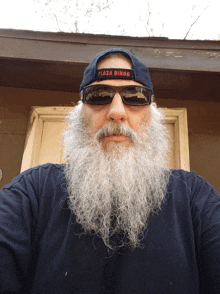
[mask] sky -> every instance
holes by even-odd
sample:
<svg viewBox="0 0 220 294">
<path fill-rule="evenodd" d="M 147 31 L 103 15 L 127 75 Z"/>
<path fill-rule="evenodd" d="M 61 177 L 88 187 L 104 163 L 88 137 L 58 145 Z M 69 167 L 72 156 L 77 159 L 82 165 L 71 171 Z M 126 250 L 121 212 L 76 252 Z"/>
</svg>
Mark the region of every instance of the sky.
<svg viewBox="0 0 220 294">
<path fill-rule="evenodd" d="M 211 40 L 220 40 L 220 19 L 219 15 L 220 7 L 220 0 L 187 0 L 183 1 L 175 0 L 98 0 L 6 0 L 0 0 L 0 29 L 14 29 L 29 30 L 47 32 L 72 32 L 96 34 L 118 35 L 138 37 L 166 37 L 170 39 Z"/>
</svg>

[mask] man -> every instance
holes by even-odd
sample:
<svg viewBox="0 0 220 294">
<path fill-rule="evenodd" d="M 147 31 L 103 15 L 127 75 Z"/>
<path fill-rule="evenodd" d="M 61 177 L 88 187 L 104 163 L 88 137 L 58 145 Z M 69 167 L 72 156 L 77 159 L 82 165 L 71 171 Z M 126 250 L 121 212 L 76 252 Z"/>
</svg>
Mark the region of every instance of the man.
<svg viewBox="0 0 220 294">
<path fill-rule="evenodd" d="M 162 115 L 155 105 L 152 85 L 147 67 L 128 51 L 121 49 L 111 49 L 97 55 L 86 69 L 80 89 L 81 101 L 67 117 L 68 127 L 64 134 L 64 143 L 67 162 L 64 166 L 60 165 L 48 164 L 25 171 L 2 189 L 0 200 L 0 293 L 170 293 L 220 293 L 220 196 L 206 181 L 194 173 L 177 170 L 169 170 L 167 166 L 168 138 Z"/>
</svg>

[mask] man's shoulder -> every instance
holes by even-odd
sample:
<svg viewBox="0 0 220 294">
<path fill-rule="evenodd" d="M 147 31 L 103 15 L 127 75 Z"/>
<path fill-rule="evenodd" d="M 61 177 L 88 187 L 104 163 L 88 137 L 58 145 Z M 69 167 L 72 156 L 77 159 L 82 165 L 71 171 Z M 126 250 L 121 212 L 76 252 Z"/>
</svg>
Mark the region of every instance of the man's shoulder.
<svg viewBox="0 0 220 294">
<path fill-rule="evenodd" d="M 195 198 L 197 195 L 197 197 L 201 197 L 201 195 L 206 195 L 208 198 L 210 194 L 217 196 L 219 198 L 219 194 L 207 180 L 195 172 L 191 172 L 183 170 L 173 170 L 175 169 L 171 170 L 169 185 L 169 191 L 173 192 L 177 192 L 181 194 L 188 195 L 191 199 L 191 197 Z"/>
<path fill-rule="evenodd" d="M 39 184 L 46 181 L 53 181 L 53 179 L 57 181 L 62 177 L 63 177 L 63 171 L 64 165 L 60 164 L 47 163 L 47 164 L 40 165 L 32 168 L 30 168 L 24 171 L 17 176 L 9 183 L 4 186 L 4 188 L 9 188 L 9 189 L 17 185 L 22 183 L 20 182 L 38 182 L 38 184 Z"/>
<path fill-rule="evenodd" d="M 207 182 L 206 179 L 205 179 L 196 173 L 197 172 L 192 171 L 188 171 L 180 169 L 171 169 L 170 172 L 170 180 L 174 182 L 178 182 L 189 183 L 191 184 L 197 182 Z"/>
<path fill-rule="evenodd" d="M 197 176 L 199 175 L 195 172 L 193 171 L 188 171 L 181 169 L 170 169 L 172 175 L 177 176 L 181 176 L 188 177 L 193 176 Z"/>
<path fill-rule="evenodd" d="M 45 164 L 39 165 L 35 167 L 30 168 L 22 172 L 21 175 L 24 174 L 30 173 L 34 171 L 43 171 L 54 170 L 52 169 L 56 170 L 58 169 L 58 170 L 62 169 L 64 165 L 63 164 L 47 163 Z"/>
<path fill-rule="evenodd" d="M 35 167 L 27 169 L 28 170 L 23 171 L 20 175 L 22 176 L 27 175 L 33 173 L 42 173 L 46 174 L 48 173 L 52 174 L 57 172 L 61 172 L 63 170 L 64 166 L 64 164 L 47 163 L 45 164 L 39 165 Z"/>
</svg>

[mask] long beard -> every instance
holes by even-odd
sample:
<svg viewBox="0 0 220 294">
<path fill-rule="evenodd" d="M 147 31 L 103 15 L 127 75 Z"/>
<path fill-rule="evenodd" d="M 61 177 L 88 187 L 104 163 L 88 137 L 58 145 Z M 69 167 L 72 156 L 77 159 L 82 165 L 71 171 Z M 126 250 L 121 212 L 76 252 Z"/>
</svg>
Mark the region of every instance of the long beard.
<svg viewBox="0 0 220 294">
<path fill-rule="evenodd" d="M 103 150 L 101 139 L 106 132 L 106 127 L 97 135 L 92 135 L 86 122 L 81 116 L 81 105 L 78 105 L 68 116 L 67 120 L 68 124 L 68 128 L 64 133 L 64 140 L 65 154 L 67 161 L 65 168 L 65 175 L 67 180 L 69 197 L 69 207 L 76 217 L 77 222 L 81 225 L 85 232 L 89 232 L 99 235 L 107 246 L 111 248 L 128 245 L 134 248 L 141 245 L 141 241 L 144 237 L 144 233 L 151 215 L 159 211 L 163 202 L 165 195 L 170 173 L 167 167 L 168 137 L 166 129 L 162 121 L 164 116 L 153 106 L 151 106 L 151 122 L 147 125 L 143 123 L 142 130 L 135 135 L 134 131 L 123 125 L 121 129 L 117 126 L 113 124 L 107 126 L 108 131 L 125 133 L 123 132 L 127 132 L 132 142 L 131 146 L 126 147 L 121 143 L 112 142 L 107 150 Z"/>
</svg>

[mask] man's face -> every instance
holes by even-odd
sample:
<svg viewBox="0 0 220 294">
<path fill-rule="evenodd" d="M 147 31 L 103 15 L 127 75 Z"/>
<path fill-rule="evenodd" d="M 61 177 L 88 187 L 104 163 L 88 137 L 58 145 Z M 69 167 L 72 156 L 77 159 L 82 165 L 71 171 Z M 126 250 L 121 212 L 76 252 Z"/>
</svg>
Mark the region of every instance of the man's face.
<svg viewBox="0 0 220 294">
<path fill-rule="evenodd" d="M 116 93 L 111 103 L 107 105 L 97 105 L 83 104 L 82 109 L 82 116 L 86 121 L 92 134 L 96 134 L 101 128 L 109 123 L 122 124 L 122 123 L 131 128 L 138 133 L 144 121 L 147 125 L 150 120 L 150 105 L 140 106 L 132 106 L 124 104 L 120 95 Z M 131 63 L 127 60 L 120 57 L 111 57 L 101 61 L 98 65 L 98 69 L 107 68 L 115 68 L 132 69 Z M 108 136 L 108 135 L 101 139 L 104 149 L 106 149 L 110 142 L 119 143 L 123 142 L 126 147 L 130 145 L 131 143 L 128 137 L 123 135 L 114 135 Z M 128 80 L 104 80 L 102 81 L 92 83 L 95 84 L 104 84 L 116 86 L 135 85 L 142 85 L 136 81 Z"/>
<path fill-rule="evenodd" d="M 67 160 L 65 167 L 65 176 L 67 180 L 69 199 L 68 203 L 71 210 L 76 217 L 77 222 L 81 225 L 85 232 L 100 235 L 108 248 L 130 245 L 134 248 L 139 245 L 149 221 L 150 216 L 160 209 L 164 199 L 169 178 L 169 171 L 167 167 L 167 160 L 168 140 L 166 128 L 163 123 L 163 114 L 155 107 L 151 107 L 149 112 L 149 107 L 136 110 L 123 105 L 119 97 L 115 96 L 115 100 L 119 100 L 115 106 L 115 101 L 110 105 L 98 108 L 94 106 L 83 104 L 78 105 L 68 114 L 66 131 L 64 133 L 65 156 Z M 128 136 L 133 143 L 129 143 L 128 139 L 115 137 L 105 138 L 108 133 L 114 134 L 116 130 Z M 138 131 L 143 120 L 146 120 L 139 133 L 135 133 L 129 126 Z M 111 114 L 116 125 L 109 123 Z M 95 132 L 99 130 L 94 137 L 91 133 L 91 128 Z M 116 82 L 121 84 L 126 82 L 121 80 Z M 82 118 L 82 105 L 85 118 Z M 126 145 L 132 145 L 129 149 Z"/>
</svg>

